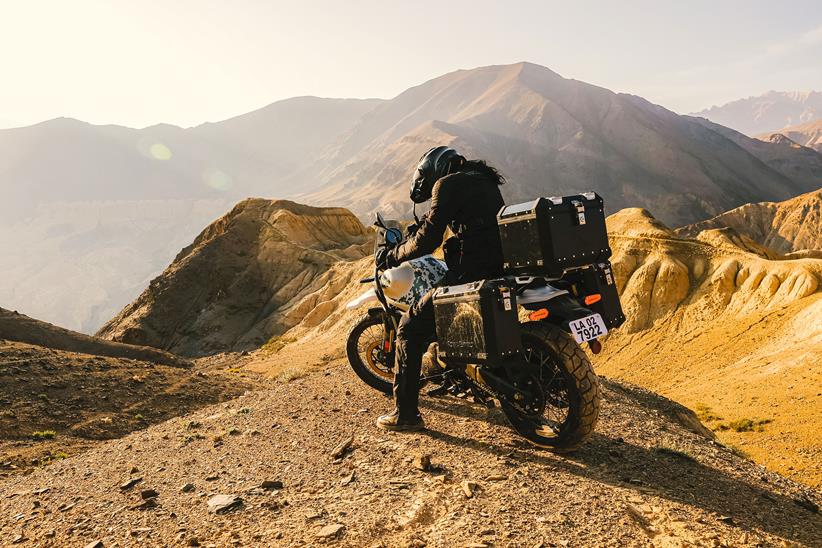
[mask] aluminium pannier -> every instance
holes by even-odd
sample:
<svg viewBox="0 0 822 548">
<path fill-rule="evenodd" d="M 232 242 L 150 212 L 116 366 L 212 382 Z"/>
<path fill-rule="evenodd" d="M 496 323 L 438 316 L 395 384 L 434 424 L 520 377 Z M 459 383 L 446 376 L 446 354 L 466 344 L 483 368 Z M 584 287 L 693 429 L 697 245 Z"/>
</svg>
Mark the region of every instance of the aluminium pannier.
<svg viewBox="0 0 822 548">
<path fill-rule="evenodd" d="M 515 357 L 521 348 L 521 343 L 515 291 L 505 279 L 478 281 L 460 285 L 441 287 L 436 290 L 433 297 L 439 355 L 454 362 L 475 363 L 497 362 Z"/>
</svg>

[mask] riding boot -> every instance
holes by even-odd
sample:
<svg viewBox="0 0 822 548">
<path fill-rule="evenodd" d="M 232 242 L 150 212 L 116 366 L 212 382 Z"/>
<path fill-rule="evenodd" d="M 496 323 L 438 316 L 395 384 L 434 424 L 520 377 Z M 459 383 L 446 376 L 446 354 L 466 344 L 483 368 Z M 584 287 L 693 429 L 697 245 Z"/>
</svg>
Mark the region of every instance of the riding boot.
<svg viewBox="0 0 822 548">
<path fill-rule="evenodd" d="M 378 426 L 384 429 L 394 431 L 416 431 L 424 428 L 424 423 L 418 410 L 419 394 L 419 381 L 421 366 L 423 345 L 413 341 L 406 341 L 398 336 L 397 343 L 397 354 L 393 390 L 396 407 L 392 413 L 379 417 L 377 421 Z"/>
</svg>

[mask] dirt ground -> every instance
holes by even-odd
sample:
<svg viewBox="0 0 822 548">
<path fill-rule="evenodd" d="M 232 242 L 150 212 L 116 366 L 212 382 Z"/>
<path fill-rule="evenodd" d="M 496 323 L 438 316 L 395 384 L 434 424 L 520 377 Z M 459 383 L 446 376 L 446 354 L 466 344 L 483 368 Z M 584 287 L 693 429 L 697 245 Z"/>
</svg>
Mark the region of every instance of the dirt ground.
<svg viewBox="0 0 822 548">
<path fill-rule="evenodd" d="M 642 389 L 604 379 L 604 404 L 596 436 L 576 454 L 563 457 L 529 447 L 512 433 L 497 410 L 486 410 L 458 398 L 423 398 L 422 407 L 429 431 L 415 434 L 390 434 L 375 428 L 374 418 L 390 408 L 390 401 L 362 384 L 341 360 L 335 360 L 304 375 L 289 375 L 273 385 L 96 445 L 88 451 L 32 471 L 0 480 L 0 540 L 22 546 L 85 546 L 98 540 L 104 546 L 298 546 L 330 544 L 344 546 L 717 546 L 822 545 L 822 519 L 818 512 L 821 493 L 786 479 L 743 458 L 701 433 L 687 409 Z M 233 507 L 224 513 L 209 512 L 214 495 L 234 495 Z M 413 463 L 421 455 L 430 455 L 431 467 L 421 471 Z"/>
<path fill-rule="evenodd" d="M 102 440 L 117 438 L 209 404 L 234 398 L 251 388 L 263 386 L 266 381 L 257 375 L 251 383 L 250 374 L 236 369 L 243 357 L 232 357 L 230 366 L 222 364 L 223 358 L 219 356 L 199 361 L 195 367 L 172 366 L 124 358 L 115 358 L 57 350 L 16 342 L 0 340 L 0 478 L 29 470 L 89 449 Z"/>
</svg>

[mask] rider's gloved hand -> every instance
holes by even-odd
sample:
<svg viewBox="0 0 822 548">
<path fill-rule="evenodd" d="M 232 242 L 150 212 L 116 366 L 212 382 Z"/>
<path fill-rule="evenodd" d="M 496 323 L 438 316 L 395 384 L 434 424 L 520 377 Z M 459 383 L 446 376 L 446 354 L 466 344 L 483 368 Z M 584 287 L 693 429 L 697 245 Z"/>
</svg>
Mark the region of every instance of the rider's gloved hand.
<svg viewBox="0 0 822 548">
<path fill-rule="evenodd" d="M 391 268 L 397 265 L 397 262 L 393 252 L 395 248 L 386 246 L 387 247 L 381 247 L 377 252 L 375 260 L 378 268 L 383 269 Z"/>
</svg>

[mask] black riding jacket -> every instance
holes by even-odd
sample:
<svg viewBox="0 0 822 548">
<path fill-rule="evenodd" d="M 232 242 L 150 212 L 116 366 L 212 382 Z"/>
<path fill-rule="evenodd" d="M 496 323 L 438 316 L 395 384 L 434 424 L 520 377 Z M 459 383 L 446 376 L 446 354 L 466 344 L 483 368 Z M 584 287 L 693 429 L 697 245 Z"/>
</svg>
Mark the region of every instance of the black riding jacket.
<svg viewBox="0 0 822 548">
<path fill-rule="evenodd" d="M 412 237 L 391 252 L 390 258 L 398 263 L 432 253 L 442 242 L 446 227 L 450 227 L 456 236 L 448 239 L 444 246 L 446 263 L 449 269 L 446 283 L 453 284 L 462 283 L 501 276 L 503 260 L 496 216 L 504 203 L 497 181 L 477 171 L 465 171 L 448 175 L 438 180 L 433 186 L 430 210 L 422 218 L 418 229 Z"/>
</svg>

